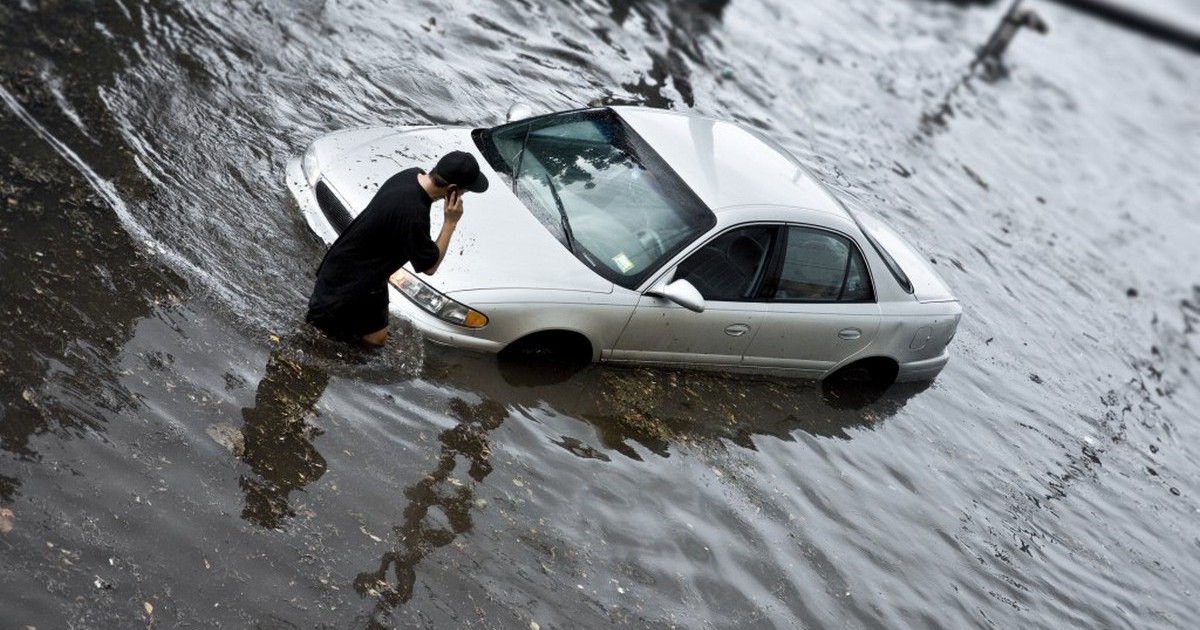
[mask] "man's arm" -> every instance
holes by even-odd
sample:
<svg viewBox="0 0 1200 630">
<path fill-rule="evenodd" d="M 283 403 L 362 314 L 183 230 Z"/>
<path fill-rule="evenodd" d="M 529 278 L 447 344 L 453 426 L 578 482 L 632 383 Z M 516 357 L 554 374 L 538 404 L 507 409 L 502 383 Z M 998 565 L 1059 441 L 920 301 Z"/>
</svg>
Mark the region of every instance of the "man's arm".
<svg viewBox="0 0 1200 630">
<path fill-rule="evenodd" d="M 449 243 L 459 221 L 463 214 L 462 191 L 455 190 L 450 193 L 445 202 L 444 219 L 441 230 L 435 242 L 439 251 L 438 261 L 428 269 L 423 272 L 427 275 L 434 275 L 448 251 Z"/>
</svg>

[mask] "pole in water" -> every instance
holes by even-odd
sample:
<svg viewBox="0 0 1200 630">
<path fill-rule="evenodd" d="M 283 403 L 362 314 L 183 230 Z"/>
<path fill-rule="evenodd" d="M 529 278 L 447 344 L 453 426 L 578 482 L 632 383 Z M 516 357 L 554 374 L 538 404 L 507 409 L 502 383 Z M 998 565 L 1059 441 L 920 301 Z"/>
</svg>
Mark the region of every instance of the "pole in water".
<svg viewBox="0 0 1200 630">
<path fill-rule="evenodd" d="M 1022 27 L 1031 29 L 1041 34 L 1048 32 L 1048 25 L 1035 10 L 1022 7 L 1022 0 L 1014 0 L 1012 4 L 986 43 L 978 51 L 975 60 L 971 63 L 972 68 L 980 64 L 997 65 L 1002 63 L 1002 56 L 1013 39 Z"/>
<path fill-rule="evenodd" d="M 934 129 L 946 126 L 948 118 L 953 115 L 951 100 L 958 91 L 975 77 L 977 68 L 982 79 L 989 82 L 994 82 L 1007 76 L 1008 72 L 1003 63 L 1002 55 L 1021 28 L 1029 28 L 1043 34 L 1048 32 L 1048 26 L 1034 10 L 1021 7 L 1023 0 L 1014 0 L 985 44 L 977 50 L 976 56 L 971 62 L 967 71 L 946 93 L 938 106 L 922 114 L 920 126 L 922 135 L 929 136 Z"/>
</svg>

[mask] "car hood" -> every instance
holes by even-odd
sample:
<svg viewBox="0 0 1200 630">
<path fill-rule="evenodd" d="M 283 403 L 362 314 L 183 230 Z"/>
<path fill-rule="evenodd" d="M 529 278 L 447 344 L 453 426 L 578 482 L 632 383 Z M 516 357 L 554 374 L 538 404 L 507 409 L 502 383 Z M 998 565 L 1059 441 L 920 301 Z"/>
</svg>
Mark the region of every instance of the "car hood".
<svg viewBox="0 0 1200 630">
<path fill-rule="evenodd" d="M 420 278 L 445 294 L 474 289 L 546 289 L 609 293 L 614 285 L 591 271 L 554 238 L 513 193 L 506 180 L 496 173 L 476 148 L 469 128 L 412 127 L 359 129 L 326 136 L 311 149 L 321 166 L 322 180 L 346 201 L 353 216 L 364 208 L 384 181 L 396 172 L 414 166 L 430 169 L 439 157 L 452 150 L 465 150 L 474 154 L 490 184 L 488 191 L 464 196 L 464 214 L 451 241 L 449 251 L 434 275 Z M 442 202 L 436 201 L 431 210 L 431 237 L 435 239 L 442 226 Z"/>
</svg>

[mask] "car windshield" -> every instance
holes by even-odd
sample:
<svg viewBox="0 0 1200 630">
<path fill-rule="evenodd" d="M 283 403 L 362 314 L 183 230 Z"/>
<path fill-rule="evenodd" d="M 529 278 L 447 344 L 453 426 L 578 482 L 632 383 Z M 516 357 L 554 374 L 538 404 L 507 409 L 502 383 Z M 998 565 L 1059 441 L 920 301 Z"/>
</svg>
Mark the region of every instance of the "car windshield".
<svg viewBox="0 0 1200 630">
<path fill-rule="evenodd" d="M 634 288 L 662 263 L 715 224 L 715 215 L 659 156 L 610 109 L 590 109 L 534 118 L 474 132 L 475 141 L 494 169 L 504 177 L 516 195 L 565 248 L 600 275 L 626 288 Z"/>
</svg>

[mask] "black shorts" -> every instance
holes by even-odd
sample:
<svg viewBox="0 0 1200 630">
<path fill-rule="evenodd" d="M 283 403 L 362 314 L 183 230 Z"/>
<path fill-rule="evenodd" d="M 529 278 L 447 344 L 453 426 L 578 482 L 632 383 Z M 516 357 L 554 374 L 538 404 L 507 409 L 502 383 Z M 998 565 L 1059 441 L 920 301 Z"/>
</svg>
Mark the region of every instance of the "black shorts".
<svg viewBox="0 0 1200 630">
<path fill-rule="evenodd" d="M 386 328 L 388 324 L 388 295 L 385 287 L 360 296 L 353 297 L 339 304 L 330 307 L 310 308 L 306 316 L 306 320 L 332 337 L 350 340 L 357 340 L 366 335 Z"/>
</svg>

